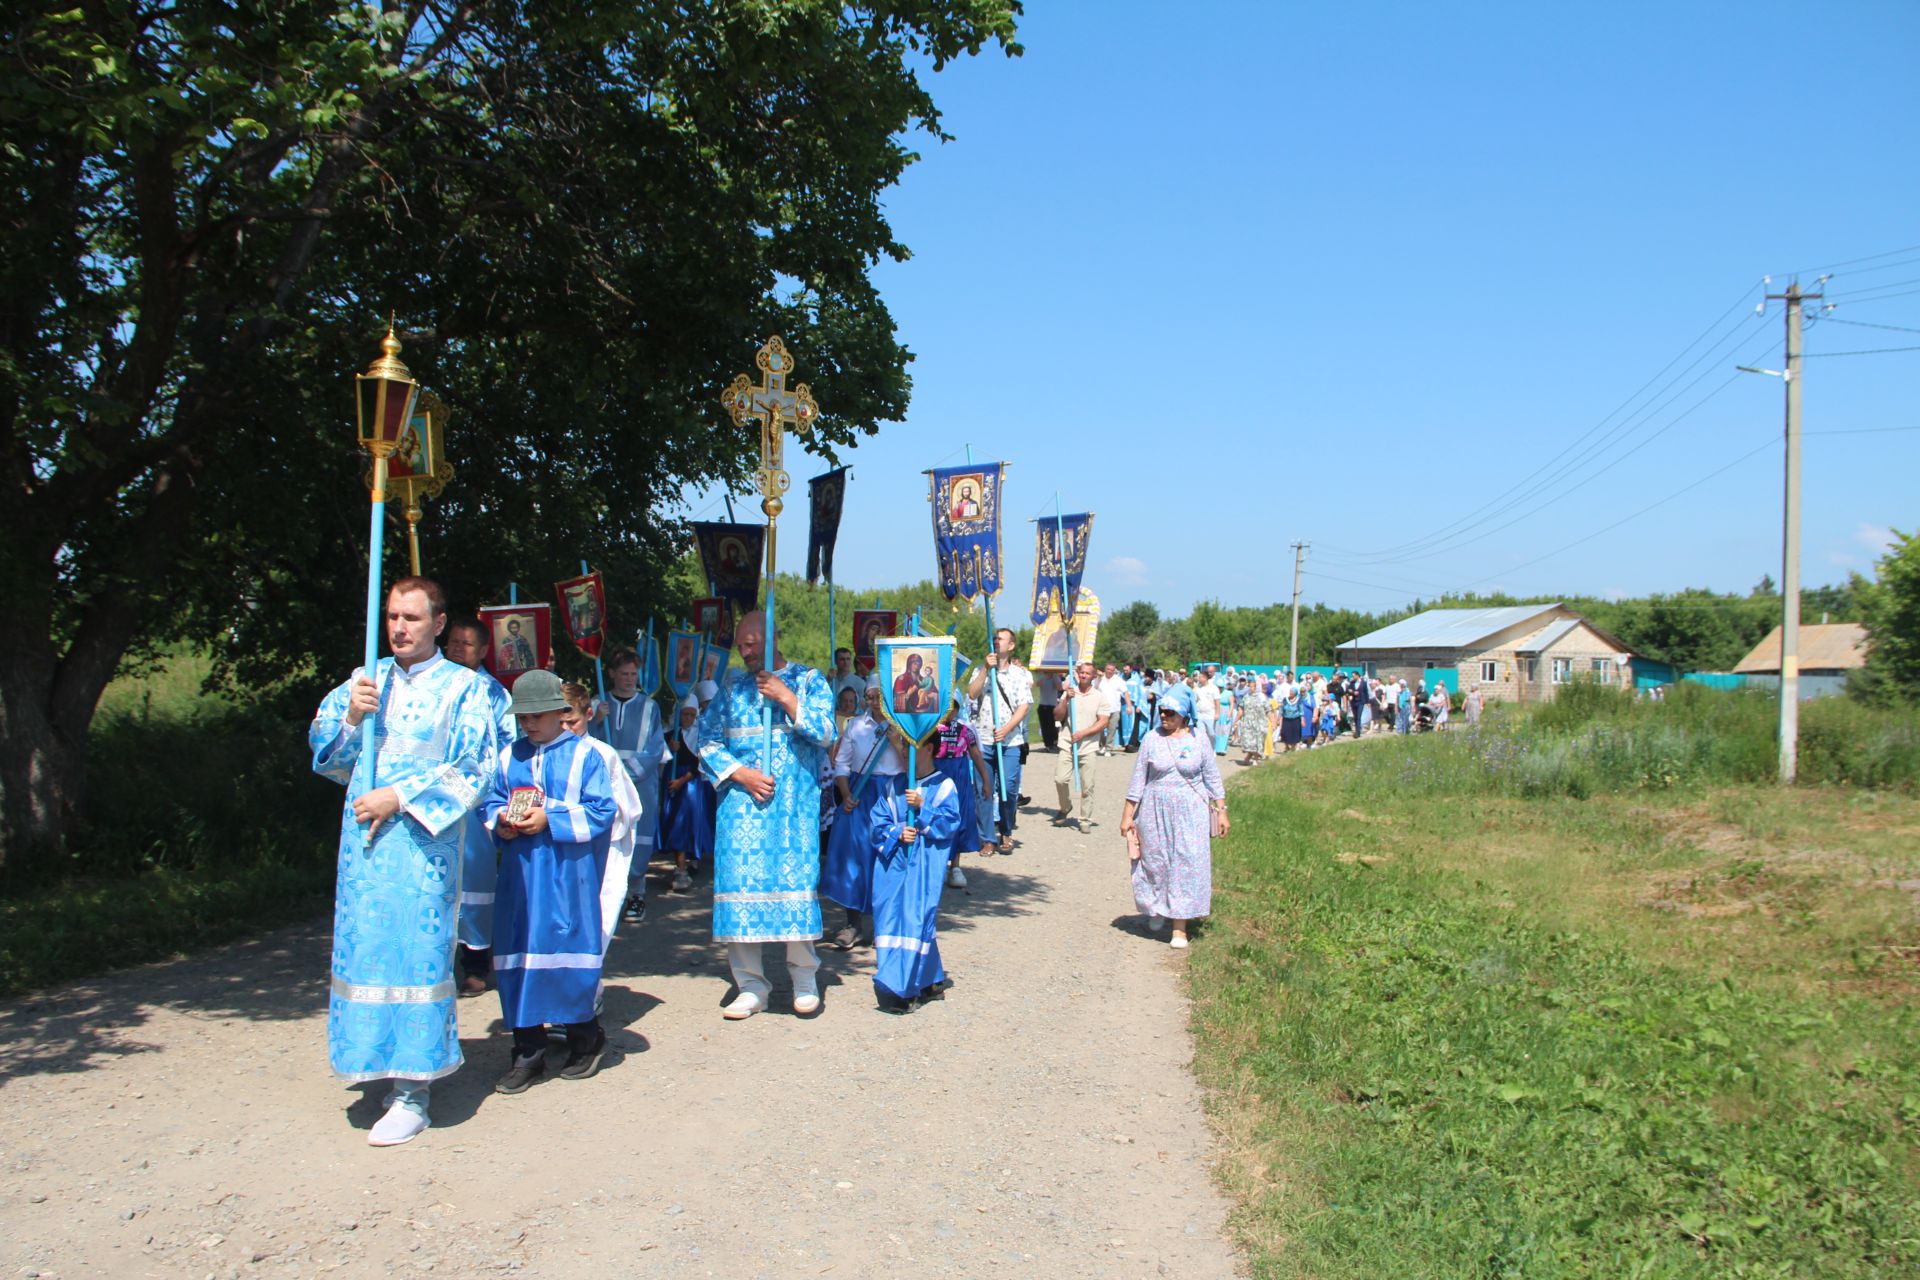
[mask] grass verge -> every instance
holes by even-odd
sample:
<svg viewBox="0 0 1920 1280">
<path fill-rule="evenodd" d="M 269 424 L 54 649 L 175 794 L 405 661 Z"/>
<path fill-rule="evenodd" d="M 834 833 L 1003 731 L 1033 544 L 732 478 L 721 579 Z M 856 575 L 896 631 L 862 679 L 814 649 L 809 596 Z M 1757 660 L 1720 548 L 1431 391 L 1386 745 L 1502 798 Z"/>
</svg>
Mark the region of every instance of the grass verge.
<svg viewBox="0 0 1920 1280">
<path fill-rule="evenodd" d="M 1709 786 L 1655 776 L 1640 789 L 1575 800 L 1565 790 L 1451 786 L 1456 761 L 1431 756 L 1477 748 L 1439 738 L 1384 742 L 1295 758 L 1236 780 L 1234 834 L 1215 848 L 1216 917 L 1191 959 L 1198 1069 L 1211 1090 L 1240 1231 L 1262 1276 L 1874 1276 L 1920 1272 L 1920 1023 L 1910 997 L 1919 993 L 1920 802 L 1903 793 Z"/>
</svg>

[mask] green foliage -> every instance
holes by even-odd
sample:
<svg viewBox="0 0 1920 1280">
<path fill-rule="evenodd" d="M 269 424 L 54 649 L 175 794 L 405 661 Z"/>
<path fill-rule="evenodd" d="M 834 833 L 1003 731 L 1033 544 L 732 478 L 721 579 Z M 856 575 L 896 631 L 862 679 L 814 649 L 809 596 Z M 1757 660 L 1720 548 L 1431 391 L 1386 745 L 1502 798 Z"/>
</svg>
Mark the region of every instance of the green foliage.
<svg viewBox="0 0 1920 1280">
<path fill-rule="evenodd" d="M 906 411 L 909 359 L 870 275 L 878 260 L 908 255 L 887 224 L 880 198 L 914 160 L 911 134 L 945 137 L 922 71 L 995 45 L 1013 55 L 1018 0 L 952 0 L 907 6 L 802 0 L 588 3 L 250 6 L 192 0 L 158 7 L 111 0 L 70 11 L 34 9 L 8 24 L 9 75 L 0 79 L 0 170 L 13 197 L 0 273 L 0 458 L 10 479 L 9 537 L 0 544 L 1 640 L 19 674 L 0 673 L 9 726 L 0 786 L 72 770 L 95 701 L 123 654 L 185 636 L 210 649 L 224 682 L 252 688 L 300 671 L 333 680 L 356 658 L 367 514 L 352 426 L 351 374 L 375 356 L 380 324 L 396 310 L 411 370 L 453 407 L 447 450 L 457 473 L 423 527 L 424 563 L 462 607 L 504 598 L 510 578 L 543 596 L 584 557 L 608 573 L 616 630 L 628 631 L 667 603 L 661 586 L 684 542 L 670 511 L 687 484 L 741 481 L 757 449 L 719 408 L 718 393 L 768 333 L 782 333 L 824 408 L 808 446 L 830 457 Z M 403 572 L 405 542 L 394 525 L 385 571 Z M 30 744 L 13 724 L 53 724 Z M 9 822 L 30 806 L 8 795 Z"/>
<path fill-rule="evenodd" d="M 1871 643 L 1867 660 L 1865 690 L 1872 701 L 1920 703 L 1920 535 L 1895 532 L 1893 544 L 1877 563 L 1876 582 L 1869 588 L 1864 616 Z"/>
<path fill-rule="evenodd" d="M 1237 1140 L 1225 1163 L 1260 1276 L 1408 1276 L 1863 1277 L 1912 1273 L 1920 1259 L 1920 1193 L 1908 1135 L 1920 1112 L 1920 1018 L 1911 1004 L 1816 985 L 1849 944 L 1781 925 L 1762 943 L 1788 979 L 1708 978 L 1663 959 L 1679 945 L 1594 900 L 1591 880 L 1571 873 L 1529 897 L 1473 869 L 1478 853 L 1538 829 L 1542 875 L 1557 848 L 1619 843 L 1613 819 L 1554 798 L 1489 812 L 1483 800 L 1397 794 L 1367 767 L 1377 757 L 1387 772 L 1451 746 L 1442 736 L 1322 753 L 1236 782 L 1233 836 L 1216 845 L 1216 916 L 1192 954 L 1198 1065 Z M 1596 925 L 1570 928 L 1560 914 L 1577 904 Z"/>
</svg>

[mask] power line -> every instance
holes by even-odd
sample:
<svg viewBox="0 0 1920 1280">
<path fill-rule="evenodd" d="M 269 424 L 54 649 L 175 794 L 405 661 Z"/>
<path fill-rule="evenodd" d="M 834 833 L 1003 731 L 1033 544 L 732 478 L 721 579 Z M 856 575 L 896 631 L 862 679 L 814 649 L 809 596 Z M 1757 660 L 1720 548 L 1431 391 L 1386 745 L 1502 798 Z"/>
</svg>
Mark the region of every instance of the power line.
<svg viewBox="0 0 1920 1280">
<path fill-rule="evenodd" d="M 1799 271 L 1773 273 L 1789 277 L 1826 271 L 1834 271 L 1841 267 L 1851 266 L 1863 262 L 1870 262 L 1907 253 L 1920 252 L 1920 245 L 1913 245 L 1880 253 L 1804 269 Z"/>
<path fill-rule="evenodd" d="M 1920 294 L 1920 288 L 1893 293 L 1870 297 L 1847 297 L 1830 299 L 1831 305 L 1837 305 L 1843 301 L 1850 305 L 1862 305 L 1867 303 L 1883 301 Z M 1827 319 L 1835 319 L 1830 315 Z"/>
<path fill-rule="evenodd" d="M 1802 358 L 1819 358 L 1885 354 L 1905 352 L 1920 351 L 1920 346 L 1899 347 L 1832 352 L 1808 353 L 1802 353 Z"/>
<path fill-rule="evenodd" d="M 1901 332 L 1920 333 L 1920 328 L 1881 323 L 1857 321 L 1830 315 L 1822 316 L 1823 322 L 1835 323 L 1857 327 L 1862 327 Z"/>
</svg>

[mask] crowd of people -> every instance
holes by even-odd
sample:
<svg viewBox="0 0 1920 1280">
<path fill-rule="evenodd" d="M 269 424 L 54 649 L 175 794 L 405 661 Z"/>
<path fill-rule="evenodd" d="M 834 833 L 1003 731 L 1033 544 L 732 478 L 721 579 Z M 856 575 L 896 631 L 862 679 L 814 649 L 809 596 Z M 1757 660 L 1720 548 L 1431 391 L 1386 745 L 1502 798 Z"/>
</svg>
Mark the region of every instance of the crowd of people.
<svg viewBox="0 0 1920 1280">
<path fill-rule="evenodd" d="M 1150 933 L 1185 948 L 1191 923 L 1211 914 L 1211 841 L 1230 829 L 1219 759 L 1235 749 L 1243 764 L 1365 733 L 1446 728 L 1453 704 L 1444 685 L 1377 680 L 1361 671 L 1300 674 L 1208 667 L 1187 673 L 1082 661 L 1068 674 L 1028 671 L 1003 627 L 983 659 L 966 667 L 928 740 L 908 743 L 884 713 L 886 689 L 854 671 L 851 652 L 838 649 L 830 674 L 768 652 L 762 615 L 741 618 L 733 639 L 739 666 L 692 687 L 667 715 L 641 684 L 640 657 L 624 648 L 606 657 L 604 695 L 540 669 L 519 675 L 510 693 L 486 671 L 487 631 L 472 619 L 450 619 L 439 586 L 414 576 L 393 584 L 386 605 L 389 657 L 343 682 L 323 700 L 308 734 L 315 771 L 344 785 L 328 1032 L 331 1066 L 346 1081 L 388 1081 L 386 1110 L 368 1137 L 375 1146 L 406 1143 L 428 1127 L 431 1083 L 461 1066 L 456 1000 L 496 991 L 513 1044 L 495 1091 L 518 1095 L 547 1075 L 549 1038 L 565 1038 L 560 1080 L 584 1080 L 599 1072 L 609 1041 L 599 1019 L 602 967 L 616 926 L 646 921 L 648 872 L 655 862 L 675 893 L 710 873 L 713 939 L 725 947 L 735 993 L 720 1012 L 737 1023 L 769 1008 L 774 993 L 761 948 L 782 943 L 795 1015 L 820 1013 L 818 948 L 873 948 L 875 1000 L 888 1013 L 910 1013 L 949 991 L 936 931 L 942 889 L 967 887 L 962 856 L 1007 857 L 1016 852 L 1030 720 L 1054 753 L 1055 825 L 1093 832 L 1097 758 L 1135 755 L 1119 824 L 1136 902 Z M 821 899 L 845 912 L 828 934 Z M 1477 721 L 1481 696 L 1470 688 L 1462 710 Z"/>
</svg>

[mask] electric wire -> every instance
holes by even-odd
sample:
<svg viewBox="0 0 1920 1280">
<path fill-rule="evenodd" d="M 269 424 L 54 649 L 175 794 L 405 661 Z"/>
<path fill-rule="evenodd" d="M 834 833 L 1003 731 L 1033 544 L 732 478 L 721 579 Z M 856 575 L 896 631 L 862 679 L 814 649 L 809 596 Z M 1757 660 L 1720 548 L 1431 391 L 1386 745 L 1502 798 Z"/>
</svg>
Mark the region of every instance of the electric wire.
<svg viewBox="0 0 1920 1280">
<path fill-rule="evenodd" d="M 1887 354 L 1905 352 L 1920 351 L 1920 346 L 1899 347 L 1831 352 L 1802 352 L 1802 358 L 1829 358 L 1833 357 Z"/>
</svg>

